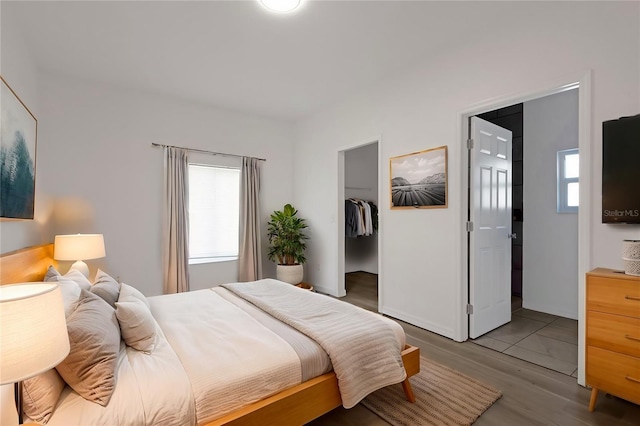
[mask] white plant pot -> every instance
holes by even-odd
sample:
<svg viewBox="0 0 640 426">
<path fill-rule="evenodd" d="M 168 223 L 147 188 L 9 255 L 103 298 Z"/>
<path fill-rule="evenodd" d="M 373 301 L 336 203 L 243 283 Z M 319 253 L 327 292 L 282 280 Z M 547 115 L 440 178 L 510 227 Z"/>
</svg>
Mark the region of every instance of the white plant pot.
<svg viewBox="0 0 640 426">
<path fill-rule="evenodd" d="M 278 280 L 286 282 L 295 285 L 300 283 L 303 279 L 303 264 L 291 265 L 282 265 L 278 264 L 276 271 L 276 276 Z"/>
</svg>

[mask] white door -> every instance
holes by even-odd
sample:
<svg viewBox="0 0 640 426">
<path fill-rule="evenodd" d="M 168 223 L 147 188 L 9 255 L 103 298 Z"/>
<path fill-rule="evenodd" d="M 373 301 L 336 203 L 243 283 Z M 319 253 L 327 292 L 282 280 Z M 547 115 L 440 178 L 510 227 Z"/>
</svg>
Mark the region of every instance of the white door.
<svg viewBox="0 0 640 426">
<path fill-rule="evenodd" d="M 511 317 L 511 278 L 512 166 L 512 135 L 510 131 L 476 117 L 472 117 L 470 134 L 473 141 L 470 145 L 470 194 L 469 271 L 469 294 L 471 306 L 469 320 L 469 334 L 471 338 L 476 338 L 510 321 Z"/>
</svg>

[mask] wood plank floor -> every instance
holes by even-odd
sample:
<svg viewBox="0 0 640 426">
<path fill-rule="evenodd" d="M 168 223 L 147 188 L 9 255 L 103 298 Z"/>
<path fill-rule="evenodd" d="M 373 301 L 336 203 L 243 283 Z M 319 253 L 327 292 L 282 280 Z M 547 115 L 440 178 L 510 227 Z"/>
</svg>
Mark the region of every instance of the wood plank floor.
<svg viewBox="0 0 640 426">
<path fill-rule="evenodd" d="M 609 395 L 600 394 L 595 413 L 588 412 L 590 391 L 578 385 L 575 378 L 535 365 L 469 342 L 459 343 L 411 325 L 398 321 L 404 327 L 409 343 L 420 347 L 422 355 L 494 386 L 503 392 L 503 396 L 479 418 L 475 425 L 516 426 L 534 425 L 545 426 L 552 425 L 571 426 L 575 425 L 630 426 L 640 426 L 640 406 L 628 402 Z M 377 311 L 377 275 L 359 272 L 347 274 L 347 295 L 343 300 L 373 311 Z M 337 409 L 314 421 L 310 425 L 384 425 L 388 424 L 359 404 L 351 410 Z"/>
</svg>

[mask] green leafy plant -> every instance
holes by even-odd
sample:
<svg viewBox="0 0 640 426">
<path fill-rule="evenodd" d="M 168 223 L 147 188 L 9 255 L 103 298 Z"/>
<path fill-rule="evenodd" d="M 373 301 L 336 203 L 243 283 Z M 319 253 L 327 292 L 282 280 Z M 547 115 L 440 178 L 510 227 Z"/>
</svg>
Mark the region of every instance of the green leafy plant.
<svg viewBox="0 0 640 426">
<path fill-rule="evenodd" d="M 306 248 L 305 240 L 309 238 L 304 234 L 303 230 L 308 227 L 304 219 L 297 216 L 298 211 L 290 204 L 286 204 L 282 211 L 274 211 L 271 215 L 268 224 L 268 235 L 270 247 L 268 253 L 269 259 L 283 265 L 288 265 L 303 264 L 305 261 L 304 251 Z"/>
</svg>

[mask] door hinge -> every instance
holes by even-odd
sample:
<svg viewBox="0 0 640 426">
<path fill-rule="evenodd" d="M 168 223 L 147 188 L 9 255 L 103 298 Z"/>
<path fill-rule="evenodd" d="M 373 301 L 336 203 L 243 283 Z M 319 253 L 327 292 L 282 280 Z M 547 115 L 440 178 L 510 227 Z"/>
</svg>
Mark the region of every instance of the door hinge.
<svg viewBox="0 0 640 426">
<path fill-rule="evenodd" d="M 468 232 L 472 232 L 473 230 L 473 222 L 469 221 L 466 224 L 466 231 Z"/>
<path fill-rule="evenodd" d="M 467 304 L 466 309 L 466 314 L 469 315 L 473 314 L 473 305 L 469 304 Z"/>
<path fill-rule="evenodd" d="M 467 141 L 467 149 L 472 150 L 474 147 L 474 140 L 471 138 L 470 137 Z"/>
</svg>

